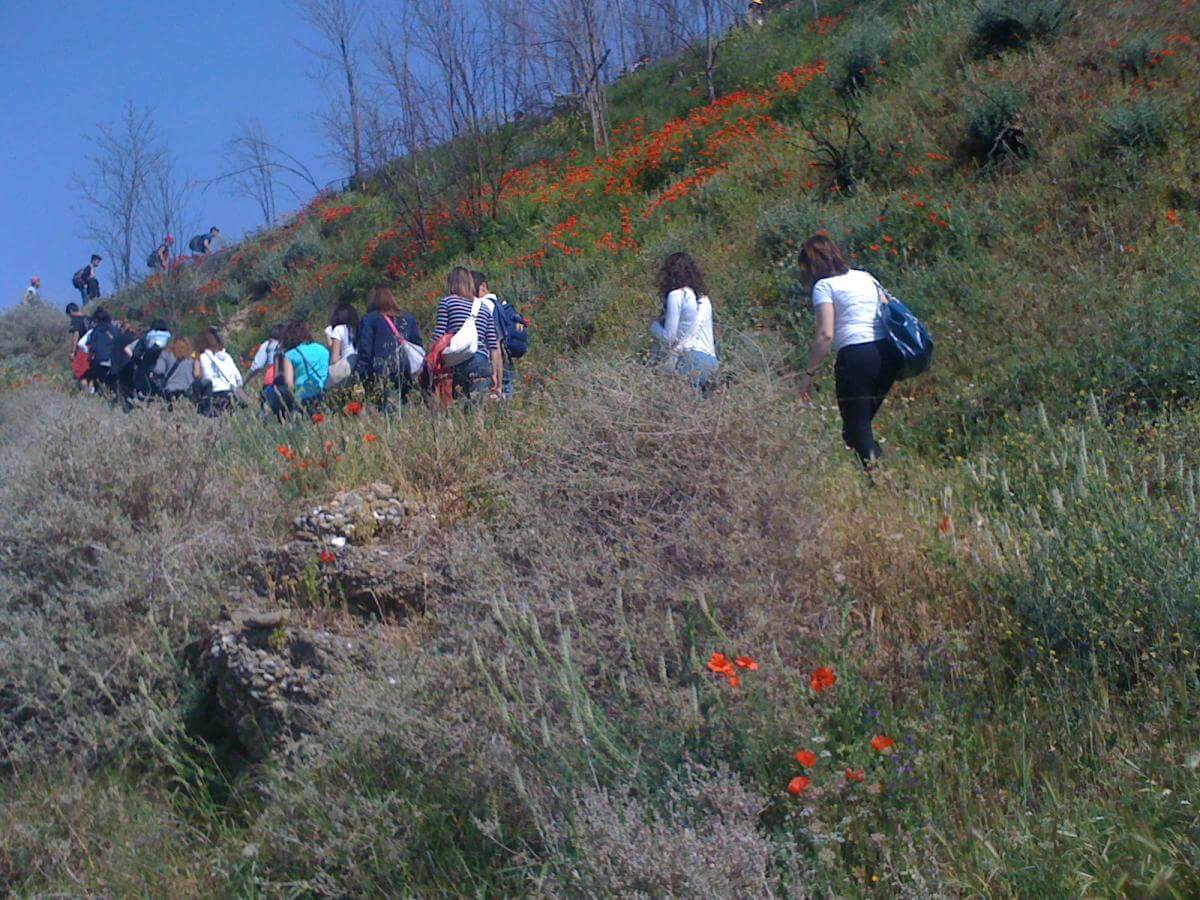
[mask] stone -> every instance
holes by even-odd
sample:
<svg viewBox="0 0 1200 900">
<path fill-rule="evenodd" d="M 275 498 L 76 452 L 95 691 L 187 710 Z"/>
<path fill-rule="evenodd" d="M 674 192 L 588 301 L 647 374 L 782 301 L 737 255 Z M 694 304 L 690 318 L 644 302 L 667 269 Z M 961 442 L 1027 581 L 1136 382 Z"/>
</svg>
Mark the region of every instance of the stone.
<svg viewBox="0 0 1200 900">
<path fill-rule="evenodd" d="M 284 613 L 280 611 L 264 611 L 262 612 L 251 612 L 244 615 L 241 620 L 243 627 L 253 629 L 273 629 L 281 625 L 285 620 Z"/>
</svg>

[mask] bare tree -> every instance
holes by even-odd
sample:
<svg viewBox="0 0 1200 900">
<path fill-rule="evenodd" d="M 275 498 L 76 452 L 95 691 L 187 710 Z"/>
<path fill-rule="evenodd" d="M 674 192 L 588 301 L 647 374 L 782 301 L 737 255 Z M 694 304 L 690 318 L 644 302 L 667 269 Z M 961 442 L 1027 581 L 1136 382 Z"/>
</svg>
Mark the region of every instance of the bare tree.
<svg viewBox="0 0 1200 900">
<path fill-rule="evenodd" d="M 606 65 L 611 51 L 605 48 L 610 24 L 606 0 L 537 0 L 536 11 L 543 24 L 546 45 L 568 71 L 573 91 L 580 95 L 589 120 L 595 151 L 607 152 L 611 141 L 606 91 Z"/>
<path fill-rule="evenodd" d="M 197 225 L 192 212 L 192 201 L 194 194 L 194 184 L 178 173 L 175 161 L 169 152 L 163 151 L 157 164 L 148 177 L 145 214 L 142 229 L 143 243 L 149 247 L 154 247 L 167 235 L 173 235 L 177 241 L 184 237 Z"/>
<path fill-rule="evenodd" d="M 358 35 L 364 12 L 363 0 L 297 0 L 303 14 L 325 43 L 325 47 L 316 51 L 324 64 L 337 70 L 345 86 L 344 106 L 340 103 L 335 106 L 335 113 L 327 122 L 328 130 L 338 143 L 343 143 L 343 136 L 348 134 L 348 145 L 341 148 L 351 167 L 352 183 L 357 183 L 364 174 L 363 133 L 363 114 L 359 71 L 360 53 Z"/>
<path fill-rule="evenodd" d="M 92 170 L 85 176 L 76 175 L 75 184 L 88 208 L 83 221 L 87 236 L 104 248 L 113 262 L 115 288 L 120 289 L 132 283 L 134 268 L 134 248 L 139 232 L 144 226 L 154 176 L 161 166 L 164 155 L 150 111 L 128 104 L 117 124 L 100 126 L 92 144 L 92 153 L 88 158 Z"/>
<path fill-rule="evenodd" d="M 239 120 L 239 131 L 227 145 L 226 160 L 228 170 L 208 184 L 225 183 L 233 195 L 250 199 L 258 206 L 264 225 L 269 226 L 275 223 L 278 214 L 277 195 L 280 191 L 287 191 L 294 200 L 302 200 L 305 192 L 319 192 L 320 186 L 310 170 L 300 160 L 271 141 L 259 120 Z"/>
</svg>

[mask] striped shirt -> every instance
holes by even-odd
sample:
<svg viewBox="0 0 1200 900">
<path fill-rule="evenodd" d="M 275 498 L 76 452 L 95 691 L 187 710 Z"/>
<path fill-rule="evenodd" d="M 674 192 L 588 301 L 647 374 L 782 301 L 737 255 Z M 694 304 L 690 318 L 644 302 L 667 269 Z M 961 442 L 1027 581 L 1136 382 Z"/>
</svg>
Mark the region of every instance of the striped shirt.
<svg viewBox="0 0 1200 900">
<path fill-rule="evenodd" d="M 474 301 L 456 296 L 445 297 L 439 304 L 432 339 L 434 344 L 444 333 L 456 333 L 470 316 Z M 498 337 L 493 315 L 487 304 L 482 304 L 476 320 L 476 327 L 480 337 L 479 351 L 490 353 L 499 349 Z"/>
</svg>

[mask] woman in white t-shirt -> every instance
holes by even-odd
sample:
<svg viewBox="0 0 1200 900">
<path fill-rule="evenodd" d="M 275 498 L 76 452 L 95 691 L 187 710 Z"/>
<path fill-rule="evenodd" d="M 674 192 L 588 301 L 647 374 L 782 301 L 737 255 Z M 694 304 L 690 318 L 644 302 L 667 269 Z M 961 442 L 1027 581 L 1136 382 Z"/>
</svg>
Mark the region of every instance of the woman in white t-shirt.
<svg viewBox="0 0 1200 900">
<path fill-rule="evenodd" d="M 326 345 L 330 351 L 331 367 L 343 359 L 349 359 L 351 371 L 354 367 L 354 358 L 357 354 L 355 342 L 359 327 L 359 317 L 357 311 L 350 303 L 340 303 L 332 313 L 328 325 L 325 329 Z"/>
<path fill-rule="evenodd" d="M 193 364 L 193 375 L 203 388 L 198 401 L 198 410 L 202 415 L 213 416 L 232 408 L 236 394 L 244 383 L 242 375 L 234 359 L 226 351 L 222 340 L 215 328 L 210 327 L 201 333 L 196 343 L 198 353 Z"/>
<path fill-rule="evenodd" d="M 713 307 L 705 287 L 703 273 L 690 255 L 681 252 L 670 255 L 661 266 L 656 280 L 663 303 L 661 316 L 650 324 L 650 332 L 659 342 L 663 356 L 676 371 L 687 376 L 698 390 L 706 391 L 713 386 L 719 365 L 713 331 Z"/>
<path fill-rule="evenodd" d="M 816 320 L 816 333 L 800 389 L 801 396 L 806 399 L 810 396 L 814 376 L 831 349 L 836 352 L 835 377 L 837 400 L 843 423 L 843 437 L 865 466 L 882 457 L 883 451 L 873 436 L 872 421 L 895 380 L 901 364 L 899 353 L 889 340 L 879 312 L 883 289 L 870 273 L 849 268 L 836 244 L 825 234 L 817 234 L 805 242 L 800 253 L 800 263 L 813 287 L 812 298 Z"/>
</svg>

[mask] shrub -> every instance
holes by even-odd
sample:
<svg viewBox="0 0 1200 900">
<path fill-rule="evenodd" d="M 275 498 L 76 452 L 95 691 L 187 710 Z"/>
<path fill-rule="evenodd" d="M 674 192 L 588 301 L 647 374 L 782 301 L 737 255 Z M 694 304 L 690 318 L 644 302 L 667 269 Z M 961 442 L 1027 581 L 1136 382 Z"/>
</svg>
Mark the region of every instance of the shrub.
<svg viewBox="0 0 1200 900">
<path fill-rule="evenodd" d="M 1103 144 L 1111 151 L 1136 155 L 1162 149 L 1166 144 L 1173 126 L 1171 114 L 1165 104 L 1157 98 L 1143 97 L 1111 108 L 1101 117 L 1100 124 Z"/>
<path fill-rule="evenodd" d="M 1128 74 L 1136 77 L 1145 69 L 1157 65 L 1161 58 L 1158 49 L 1162 44 L 1162 34 L 1155 32 L 1145 32 L 1126 36 L 1113 51 L 1113 58 L 1123 75 Z"/>
<path fill-rule="evenodd" d="M 68 348 L 67 333 L 67 321 L 64 312 L 39 302 L 29 305 L 20 305 L 0 315 L 0 360 L 11 362 L 19 357 L 28 357 L 41 361 L 49 360 L 60 353 L 65 360 Z"/>
<path fill-rule="evenodd" d="M 1066 0 L 985 0 L 978 8 L 973 26 L 973 41 L 978 51 L 983 54 L 999 52 L 1009 49 L 1023 47 L 1034 41 L 1050 39 L 1064 26 L 1071 14 Z"/>
<path fill-rule="evenodd" d="M 1021 121 L 1021 111 L 1025 101 L 1023 95 L 1011 86 L 1005 85 L 988 92 L 967 109 L 964 146 L 968 153 L 983 165 L 1028 156 L 1028 149 L 1025 139 L 1025 131 Z"/>
<path fill-rule="evenodd" d="M 829 67 L 832 84 L 839 96 L 846 97 L 856 95 L 868 85 L 870 76 L 879 68 L 892 44 L 892 30 L 876 19 L 867 19 L 858 23 L 838 44 Z"/>
</svg>

